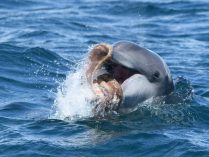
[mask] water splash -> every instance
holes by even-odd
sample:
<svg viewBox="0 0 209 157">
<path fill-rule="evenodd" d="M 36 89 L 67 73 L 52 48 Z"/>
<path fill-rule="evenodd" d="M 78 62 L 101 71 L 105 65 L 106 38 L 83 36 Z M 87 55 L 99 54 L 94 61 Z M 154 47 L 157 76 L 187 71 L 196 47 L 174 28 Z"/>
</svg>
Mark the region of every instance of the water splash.
<svg viewBox="0 0 209 157">
<path fill-rule="evenodd" d="M 92 100 L 94 95 L 93 94 L 89 86 L 85 80 L 85 68 L 85 64 L 83 64 L 77 67 L 75 71 L 70 72 L 67 76 L 65 81 L 59 86 L 58 90 L 54 104 L 54 112 L 51 118 L 62 119 L 60 120 L 68 119 L 73 120 L 78 118 L 82 118 L 89 117 L 93 116 L 92 112 L 93 106 L 90 101 Z"/>
</svg>

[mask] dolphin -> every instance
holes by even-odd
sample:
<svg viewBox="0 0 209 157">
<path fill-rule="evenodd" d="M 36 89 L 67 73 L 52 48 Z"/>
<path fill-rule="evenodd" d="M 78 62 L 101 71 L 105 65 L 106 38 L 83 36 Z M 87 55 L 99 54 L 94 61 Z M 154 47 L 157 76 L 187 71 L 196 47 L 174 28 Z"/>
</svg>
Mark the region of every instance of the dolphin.
<svg viewBox="0 0 209 157">
<path fill-rule="evenodd" d="M 90 50 L 89 58 L 87 66 L 86 75 L 87 80 L 91 87 L 95 95 L 95 101 L 99 100 L 95 108 L 95 113 L 104 113 L 112 110 L 123 113 L 127 113 L 137 109 L 138 105 L 142 103 L 148 99 L 171 94 L 174 90 L 174 86 L 172 77 L 168 67 L 164 60 L 156 53 L 148 49 L 142 47 L 134 43 L 127 41 L 120 41 L 112 45 L 104 43 L 99 44 L 94 47 Z"/>
<path fill-rule="evenodd" d="M 172 77 L 168 67 L 164 60 L 160 56 L 154 52 L 148 49 L 142 47 L 134 43 L 127 41 L 121 41 L 112 45 L 112 54 L 111 61 L 116 64 L 122 66 L 126 68 L 134 71 L 134 74 L 130 77 L 123 81 L 121 85 L 123 93 L 122 103 L 121 103 L 119 108 L 119 112 L 126 112 L 135 108 L 139 104 L 152 97 L 168 95 L 174 90 L 174 85 Z"/>
</svg>

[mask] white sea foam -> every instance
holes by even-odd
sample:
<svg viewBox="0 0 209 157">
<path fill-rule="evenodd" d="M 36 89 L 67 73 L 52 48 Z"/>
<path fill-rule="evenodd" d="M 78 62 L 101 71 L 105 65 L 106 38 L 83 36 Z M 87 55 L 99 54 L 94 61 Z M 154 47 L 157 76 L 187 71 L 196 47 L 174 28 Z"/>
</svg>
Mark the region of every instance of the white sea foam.
<svg viewBox="0 0 209 157">
<path fill-rule="evenodd" d="M 56 98 L 54 104 L 54 113 L 51 118 L 61 119 L 63 119 L 62 120 L 67 118 L 73 120 L 73 119 L 89 117 L 93 116 L 92 111 L 93 106 L 90 102 L 93 98 L 93 94 L 89 86 L 85 80 L 84 78 L 85 76 L 84 72 L 85 70 L 84 65 L 80 66 L 78 66 L 77 70 L 74 71 L 69 73 L 66 79 L 60 86 L 57 93 L 56 94 Z"/>
</svg>

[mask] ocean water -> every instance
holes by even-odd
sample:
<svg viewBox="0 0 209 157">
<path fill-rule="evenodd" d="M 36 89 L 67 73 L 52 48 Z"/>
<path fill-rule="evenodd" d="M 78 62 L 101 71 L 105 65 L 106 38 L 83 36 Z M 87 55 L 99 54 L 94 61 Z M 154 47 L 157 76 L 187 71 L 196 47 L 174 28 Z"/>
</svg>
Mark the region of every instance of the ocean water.
<svg viewBox="0 0 209 157">
<path fill-rule="evenodd" d="M 121 157 L 133 156 L 150 157 L 205 157 L 209 156 L 209 28 L 209 2 L 205 0 L 126 0 L 122 1 L 116 0 L 61 0 L 57 1 L 49 0 L 0 0 L 0 157 L 64 157 L 79 156 L 86 157 L 90 156 Z M 113 43 L 120 40 L 128 40 L 137 43 L 158 53 L 168 64 L 175 82 L 175 92 L 169 104 L 162 102 L 152 104 L 148 103 L 141 106 L 135 111 L 129 114 L 100 118 L 92 117 L 91 109 L 92 105 L 87 100 L 91 98 L 92 94 L 82 77 L 88 50 L 92 45 L 102 42 Z"/>
</svg>

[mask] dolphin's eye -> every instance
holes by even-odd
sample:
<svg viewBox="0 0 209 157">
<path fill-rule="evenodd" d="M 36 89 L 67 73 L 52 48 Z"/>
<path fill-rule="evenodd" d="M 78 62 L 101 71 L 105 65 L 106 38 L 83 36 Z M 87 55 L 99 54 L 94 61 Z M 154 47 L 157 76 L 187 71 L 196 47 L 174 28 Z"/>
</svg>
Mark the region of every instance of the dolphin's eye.
<svg viewBox="0 0 209 157">
<path fill-rule="evenodd" d="M 161 74 L 157 71 L 156 71 L 153 76 L 154 79 L 159 79 L 160 75 Z"/>
</svg>

